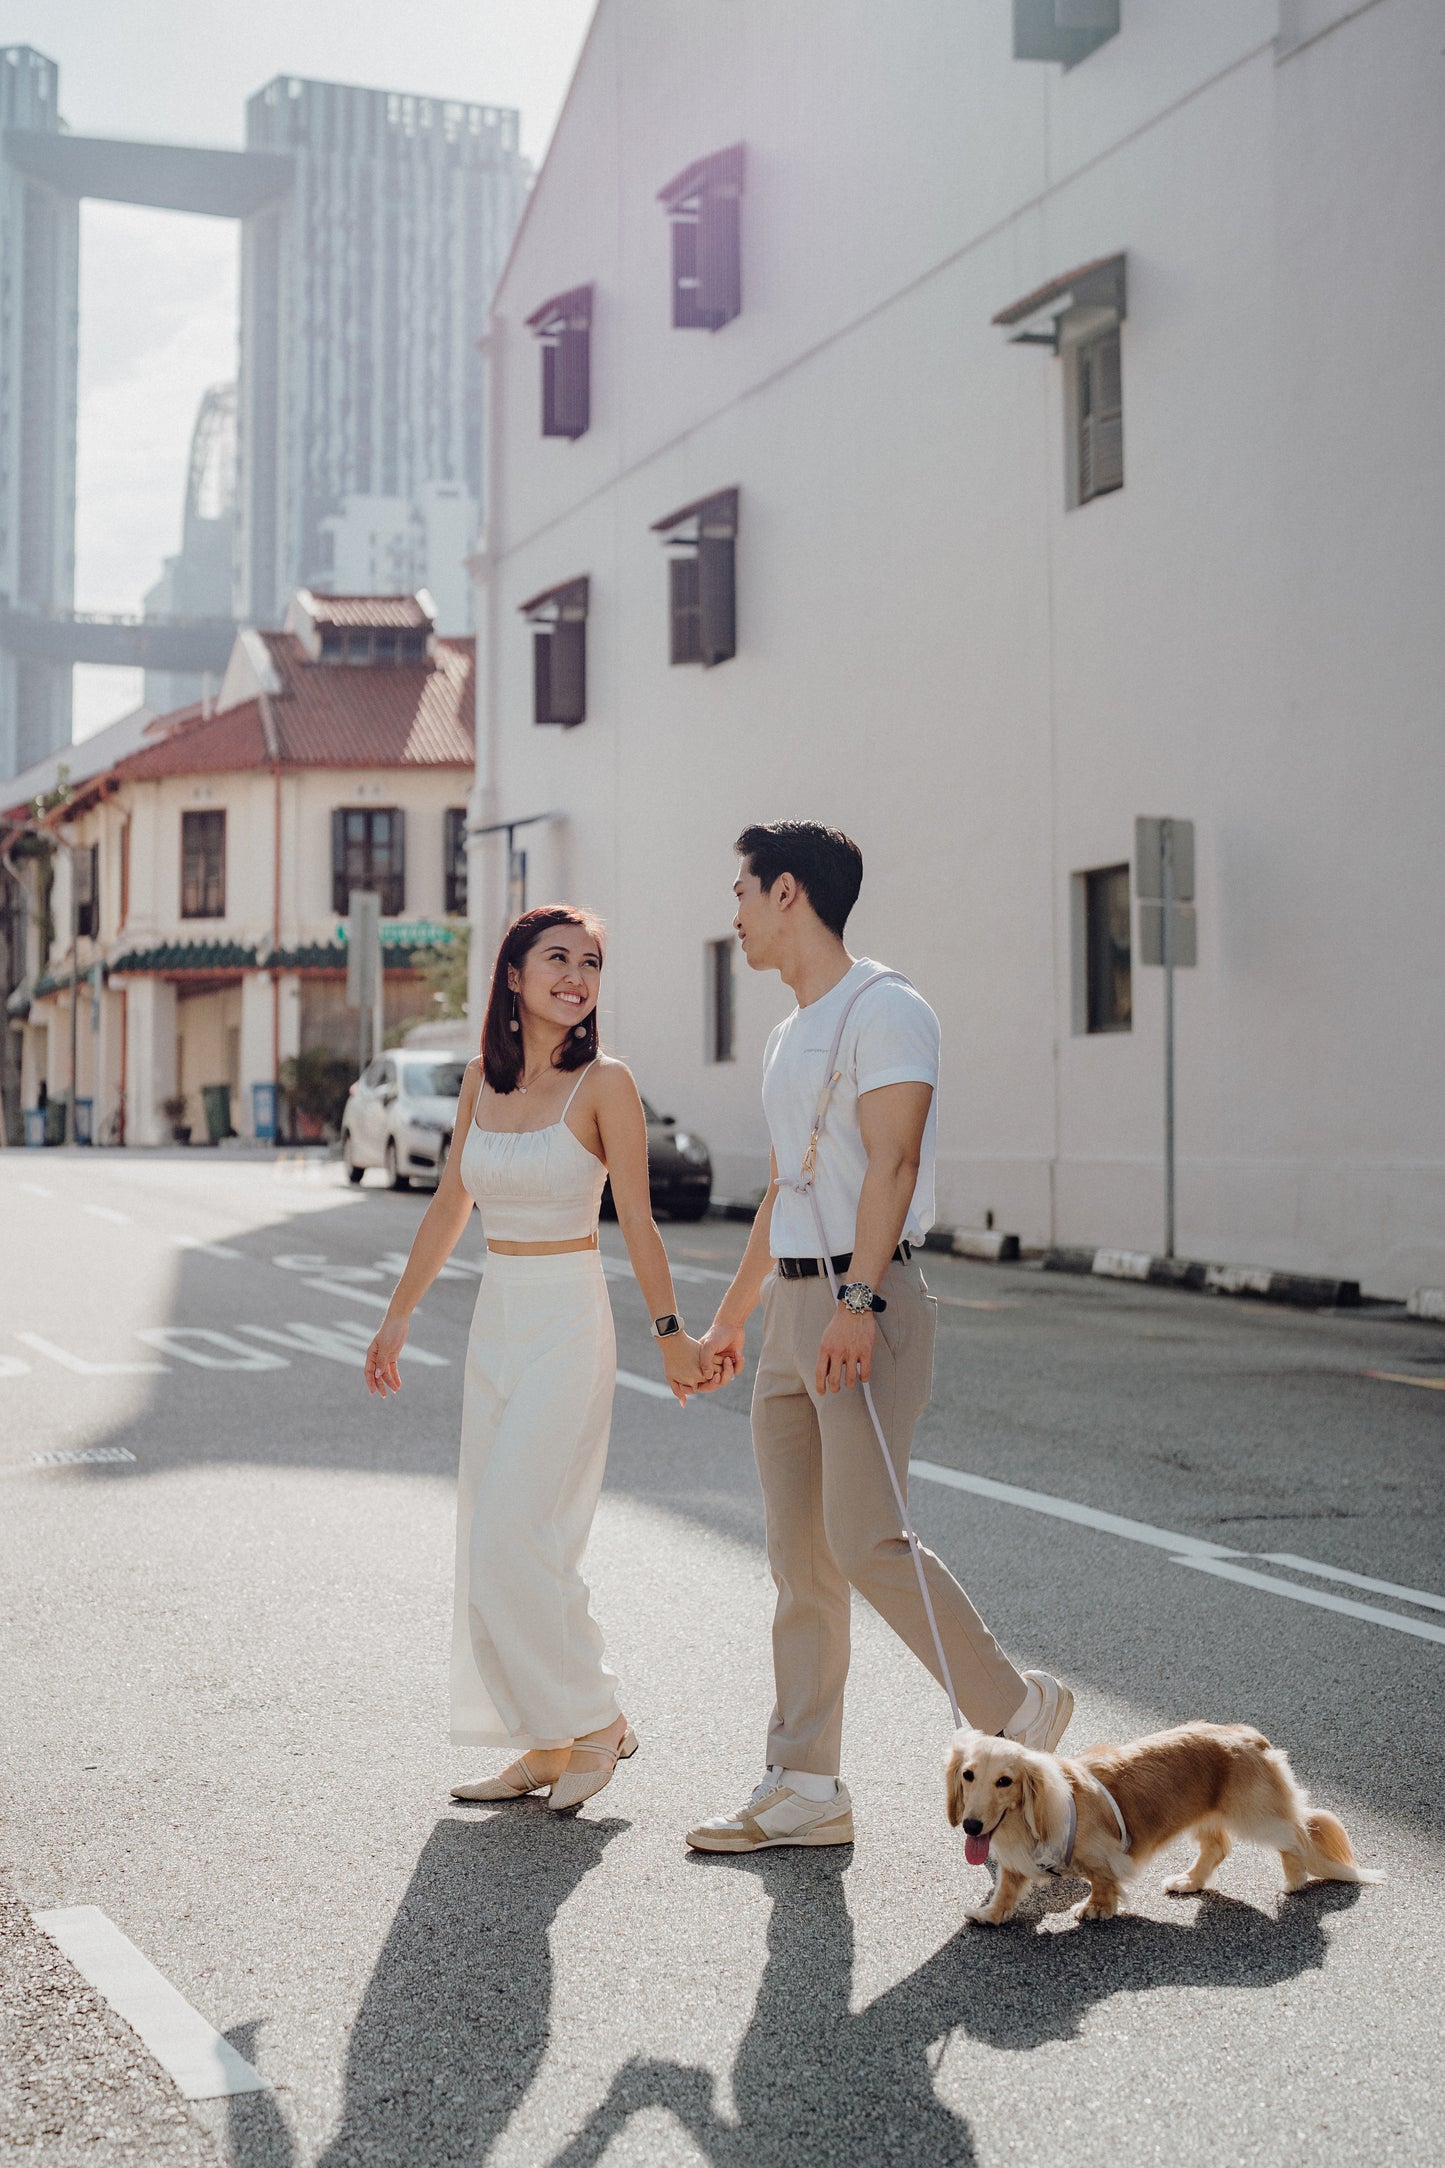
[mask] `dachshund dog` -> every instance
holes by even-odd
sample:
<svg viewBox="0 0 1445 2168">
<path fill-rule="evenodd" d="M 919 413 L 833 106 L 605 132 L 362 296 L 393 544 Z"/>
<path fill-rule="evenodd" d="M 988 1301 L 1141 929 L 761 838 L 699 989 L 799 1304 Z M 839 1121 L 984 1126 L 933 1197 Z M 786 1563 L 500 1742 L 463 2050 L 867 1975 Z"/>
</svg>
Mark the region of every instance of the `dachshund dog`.
<svg viewBox="0 0 1445 2168">
<path fill-rule="evenodd" d="M 988 1901 L 967 1914 L 974 1921 L 997 1926 L 1010 1918 L 1028 1881 L 1071 1873 L 1092 1885 L 1075 1918 L 1099 1921 L 1117 1914 L 1124 1884 L 1155 1853 L 1183 1834 L 1192 1835 L 1199 1853 L 1191 1868 L 1164 1885 L 1173 1895 L 1201 1892 L 1236 1840 L 1255 1842 L 1280 1852 L 1287 1891 L 1299 1890 L 1312 1878 L 1352 1883 L 1383 1881 L 1383 1876 L 1357 1866 L 1346 1832 L 1334 1815 L 1311 1807 L 1284 1754 L 1252 1727 L 1196 1722 L 1118 1746 L 1097 1746 L 1069 1760 L 1025 1748 L 1009 1740 L 966 1730 L 959 1731 L 945 1761 L 948 1820 L 963 1829 L 969 1864 L 998 1863 L 997 1885 Z"/>
</svg>

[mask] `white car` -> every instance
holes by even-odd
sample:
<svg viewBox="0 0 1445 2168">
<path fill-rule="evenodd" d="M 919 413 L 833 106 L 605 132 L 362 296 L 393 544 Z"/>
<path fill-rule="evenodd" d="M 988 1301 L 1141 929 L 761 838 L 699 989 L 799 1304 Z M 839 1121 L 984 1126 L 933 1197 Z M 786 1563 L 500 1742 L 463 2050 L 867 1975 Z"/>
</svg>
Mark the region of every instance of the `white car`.
<svg viewBox="0 0 1445 2168">
<path fill-rule="evenodd" d="M 342 1154 L 351 1183 L 359 1183 L 367 1167 L 384 1167 L 390 1188 L 405 1191 L 417 1178 L 435 1184 L 444 1167 L 454 1125 L 465 1066 L 463 1058 L 443 1052 L 402 1047 L 378 1056 L 350 1089 L 342 1120 Z"/>
</svg>

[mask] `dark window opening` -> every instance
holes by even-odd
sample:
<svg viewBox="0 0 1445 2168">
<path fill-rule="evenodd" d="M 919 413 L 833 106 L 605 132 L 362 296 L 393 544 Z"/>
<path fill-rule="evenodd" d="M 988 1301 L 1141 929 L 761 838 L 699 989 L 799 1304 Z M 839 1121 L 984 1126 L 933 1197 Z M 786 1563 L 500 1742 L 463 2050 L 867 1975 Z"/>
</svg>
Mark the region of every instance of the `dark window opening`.
<svg viewBox="0 0 1445 2168">
<path fill-rule="evenodd" d="M 1127 864 L 1085 873 L 1086 1027 L 1089 1034 L 1130 1030 L 1132 1019 L 1130 884 Z"/>
<path fill-rule="evenodd" d="M 1122 380 L 1120 334 L 1117 326 L 1079 346 L 1074 359 L 1077 435 L 1077 502 L 1081 504 L 1123 486 Z"/>
<path fill-rule="evenodd" d="M 222 918 L 225 914 L 225 811 L 185 811 L 182 816 L 182 880 L 181 913 L 183 918 Z"/>
<path fill-rule="evenodd" d="M 654 525 L 653 531 L 665 535 L 669 548 L 676 552 L 669 567 L 670 663 L 710 666 L 732 658 L 736 652 L 736 545 L 739 493 L 735 488 L 690 505 Z"/>
<path fill-rule="evenodd" d="M 357 808 L 334 809 L 332 817 L 332 910 L 339 916 L 347 915 L 351 890 L 375 891 L 379 896 L 382 916 L 398 916 L 404 911 L 404 814 L 399 808 Z"/>
<path fill-rule="evenodd" d="M 580 437 L 590 426 L 590 339 L 593 287 L 587 284 L 546 302 L 526 320 L 542 343 L 542 434 L 573 439 Z"/>
<path fill-rule="evenodd" d="M 446 915 L 465 916 L 468 908 L 467 869 L 466 809 L 462 807 L 446 808 L 444 842 L 444 907 Z"/>
<path fill-rule="evenodd" d="M 93 845 L 72 852 L 72 876 L 76 885 L 76 930 L 78 935 L 98 938 L 100 931 L 100 917 L 98 864 L 99 846 Z"/>
<path fill-rule="evenodd" d="M 1060 63 L 1067 68 L 1075 65 L 1120 31 L 1120 0 L 1013 0 L 1014 58 Z"/>
<path fill-rule="evenodd" d="M 659 192 L 659 200 L 666 206 L 671 224 L 672 321 L 675 328 L 719 328 L 740 313 L 740 208 L 745 162 L 744 146 L 740 143 L 694 163 Z"/>
<path fill-rule="evenodd" d="M 536 595 L 520 607 L 533 629 L 534 724 L 574 727 L 586 719 L 586 637 L 590 581 L 585 576 Z"/>
<path fill-rule="evenodd" d="M 427 660 L 427 633 L 422 629 L 322 627 L 320 638 L 320 659 L 322 663 L 355 666 L 422 665 Z"/>
<path fill-rule="evenodd" d="M 709 1020 L 709 1060 L 714 1063 L 731 1062 L 735 1057 L 734 962 L 735 941 L 731 937 L 707 944 Z"/>
</svg>

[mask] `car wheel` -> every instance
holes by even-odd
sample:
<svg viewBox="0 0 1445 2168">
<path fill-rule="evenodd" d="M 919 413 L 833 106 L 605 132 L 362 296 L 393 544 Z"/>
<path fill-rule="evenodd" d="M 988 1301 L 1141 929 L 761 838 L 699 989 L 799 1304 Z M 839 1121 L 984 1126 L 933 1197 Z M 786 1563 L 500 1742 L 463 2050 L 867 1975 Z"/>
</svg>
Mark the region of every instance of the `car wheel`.
<svg viewBox="0 0 1445 2168">
<path fill-rule="evenodd" d="M 411 1185 L 410 1176 L 401 1173 L 398 1168 L 396 1147 L 394 1139 L 388 1139 L 385 1150 L 385 1168 L 388 1187 L 393 1190 L 400 1191 L 410 1190 Z"/>
<path fill-rule="evenodd" d="M 354 1155 L 354 1140 L 351 1132 L 348 1128 L 343 1134 L 343 1160 L 349 1181 L 354 1185 L 361 1184 L 364 1168 L 356 1162 Z"/>
<path fill-rule="evenodd" d="M 692 1194 L 687 1196 L 670 1200 L 669 1209 L 671 1218 L 680 1222 L 699 1222 L 707 1212 L 709 1199 Z"/>
</svg>

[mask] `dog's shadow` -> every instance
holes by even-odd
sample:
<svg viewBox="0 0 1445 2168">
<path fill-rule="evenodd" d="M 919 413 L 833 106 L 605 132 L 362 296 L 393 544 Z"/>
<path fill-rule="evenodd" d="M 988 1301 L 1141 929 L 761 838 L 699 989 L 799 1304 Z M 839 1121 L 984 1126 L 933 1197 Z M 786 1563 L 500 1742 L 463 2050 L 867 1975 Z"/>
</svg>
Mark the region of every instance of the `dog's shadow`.
<svg viewBox="0 0 1445 2168">
<path fill-rule="evenodd" d="M 996 2049 L 1025 2050 L 1078 2037 L 1088 2011 L 1108 1998 L 1166 1988 L 1267 1989 L 1323 1966 L 1329 1949 L 1325 1918 L 1358 1902 L 1359 1886 L 1320 1882 L 1278 1900 L 1272 1912 L 1213 1890 L 1178 1900 L 1178 1918 L 1162 1920 L 1136 1913 L 1067 1928 L 1045 1924 L 1087 1895 L 1085 1883 L 1067 1881 L 1029 1889 L 1012 1920 L 1000 1929 L 968 1923 L 922 1967 L 873 2004 L 865 2016 L 883 2025 L 911 2029 L 921 2018 L 936 2037 L 956 2028 Z"/>
</svg>

